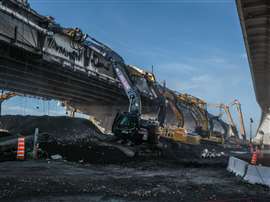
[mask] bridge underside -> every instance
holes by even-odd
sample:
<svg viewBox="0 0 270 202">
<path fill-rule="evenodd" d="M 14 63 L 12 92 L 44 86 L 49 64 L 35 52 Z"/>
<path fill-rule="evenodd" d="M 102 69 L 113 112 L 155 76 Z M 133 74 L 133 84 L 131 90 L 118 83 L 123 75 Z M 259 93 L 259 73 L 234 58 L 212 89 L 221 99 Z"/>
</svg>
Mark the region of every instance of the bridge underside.
<svg viewBox="0 0 270 202">
<path fill-rule="evenodd" d="M 264 0 L 236 0 L 238 12 L 241 24 L 244 39 L 247 53 L 249 61 L 251 74 L 252 75 L 253 83 L 254 88 L 258 104 L 259 104 L 262 110 L 262 114 L 261 121 L 258 131 L 255 138 L 254 137 L 254 142 L 259 143 L 263 143 L 270 146 L 270 120 L 269 118 L 270 114 L 269 110 L 270 104 L 270 41 L 270 1 Z"/>
<path fill-rule="evenodd" d="M 16 92 L 21 94 L 39 97 L 46 99 L 58 100 L 68 102 L 69 105 L 84 113 L 94 116 L 101 121 L 103 127 L 109 130 L 116 113 L 120 111 L 128 111 L 128 100 L 123 90 L 119 84 L 111 81 L 100 78 L 96 75 L 88 75 L 74 69 L 67 68 L 55 63 L 49 63 L 38 56 L 22 49 L 19 49 L 11 44 L 0 42 L 0 89 Z M 154 105 L 153 101 L 145 97 L 142 97 L 143 107 L 143 113 L 150 113 L 157 110 L 157 107 L 150 107 Z"/>
<path fill-rule="evenodd" d="M 59 65 L 47 62 L 36 56 L 19 49 L 7 44 L 1 43 L 0 46 L 0 87 L 12 91 L 16 90 L 18 92 L 26 94 L 34 95 L 50 99 L 66 100 L 75 103 L 85 103 L 90 104 L 99 101 L 100 104 L 116 104 L 114 103 L 126 104 L 127 102 L 124 92 L 121 89 L 117 84 L 102 80 L 95 76 L 83 74 L 72 69 L 64 68 Z"/>
</svg>

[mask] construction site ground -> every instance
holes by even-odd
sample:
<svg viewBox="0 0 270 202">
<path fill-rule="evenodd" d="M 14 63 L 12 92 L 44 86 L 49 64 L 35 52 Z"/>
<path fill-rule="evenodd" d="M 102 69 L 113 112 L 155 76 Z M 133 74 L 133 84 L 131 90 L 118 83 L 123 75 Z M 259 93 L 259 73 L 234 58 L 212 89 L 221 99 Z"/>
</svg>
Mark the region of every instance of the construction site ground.
<svg viewBox="0 0 270 202">
<path fill-rule="evenodd" d="M 269 188 L 258 185 L 250 185 L 226 171 L 227 156 L 211 159 L 196 159 L 194 154 L 211 145 L 204 145 L 197 147 L 191 147 L 187 145 L 173 145 L 168 149 L 164 150 L 162 156 L 148 155 L 141 157 L 129 158 L 124 154 L 123 149 L 119 149 L 119 145 L 104 143 L 107 136 L 100 133 L 92 123 L 85 119 L 64 117 L 54 117 L 44 116 L 40 117 L 28 116 L 2 116 L 0 120 L 1 128 L 8 130 L 11 135 L 0 137 L 0 201 L 77 201 L 111 201 L 115 202 L 130 201 L 215 201 L 253 201 L 270 201 L 270 195 Z M 34 128 L 39 128 L 40 134 L 48 134 L 53 141 L 45 144 L 44 150 L 48 152 L 42 160 L 33 161 L 29 156 L 32 152 Z M 19 135 L 24 135 L 26 139 L 27 161 L 16 161 L 17 140 Z M 53 153 L 63 156 L 62 160 L 44 160 L 52 158 Z"/>
<path fill-rule="evenodd" d="M 222 201 L 270 201 L 270 194 L 268 188 L 258 185 L 249 185 L 233 175 L 227 172 L 225 167 L 221 166 L 198 166 L 175 164 L 163 161 L 159 161 L 131 162 L 127 164 L 117 165 L 101 165 L 73 163 L 66 161 L 51 161 L 41 160 L 39 161 L 12 161 L 0 163 L 0 201 L 96 201 L 112 201 L 116 202 L 127 201 Z"/>
</svg>

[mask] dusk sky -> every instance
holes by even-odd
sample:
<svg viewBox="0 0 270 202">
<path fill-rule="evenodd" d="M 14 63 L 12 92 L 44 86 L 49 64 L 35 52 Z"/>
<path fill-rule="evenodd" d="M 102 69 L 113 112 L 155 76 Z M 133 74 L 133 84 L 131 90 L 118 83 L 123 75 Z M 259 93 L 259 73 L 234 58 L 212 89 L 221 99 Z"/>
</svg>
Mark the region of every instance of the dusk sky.
<svg viewBox="0 0 270 202">
<path fill-rule="evenodd" d="M 134 64 L 148 70 L 154 65 L 154 72 L 159 81 L 166 80 L 167 87 L 183 93 L 188 93 L 201 98 L 211 103 L 231 103 L 235 98 L 241 101 L 247 130 L 249 127 L 249 118 L 253 117 L 257 125 L 260 117 L 260 110 L 256 102 L 248 63 L 235 2 L 231 0 L 225 1 L 220 0 L 212 1 L 208 0 L 204 1 L 157 0 L 41 0 L 30 0 L 31 7 L 42 14 L 54 16 L 57 22 L 66 27 L 79 27 L 85 32 L 108 45 L 123 56 L 127 64 Z M 14 98 L 4 104 L 11 110 L 16 104 L 20 98 Z M 59 110 L 55 105 L 53 110 Z M 237 118 L 234 112 L 235 122 Z"/>
</svg>

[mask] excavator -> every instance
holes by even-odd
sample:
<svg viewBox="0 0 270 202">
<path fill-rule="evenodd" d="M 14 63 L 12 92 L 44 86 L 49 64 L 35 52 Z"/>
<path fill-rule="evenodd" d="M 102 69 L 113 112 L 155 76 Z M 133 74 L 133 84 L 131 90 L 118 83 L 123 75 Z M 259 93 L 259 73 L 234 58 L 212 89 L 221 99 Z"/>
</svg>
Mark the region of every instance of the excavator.
<svg viewBox="0 0 270 202">
<path fill-rule="evenodd" d="M 177 98 L 178 102 L 178 104 L 182 104 L 184 108 L 185 107 L 188 108 L 191 112 L 192 116 L 196 123 L 196 125 L 201 127 L 206 130 L 208 130 L 208 124 L 206 106 L 206 102 L 198 98 L 188 94 L 178 94 Z"/>
<path fill-rule="evenodd" d="M 196 123 L 196 128 L 194 132 L 200 136 L 200 139 L 196 136 L 190 136 L 195 140 L 191 141 L 197 144 L 202 141 L 207 142 L 222 144 L 224 142 L 224 138 L 223 137 L 220 133 L 213 131 L 214 124 L 213 122 L 216 117 L 210 117 L 208 116 L 207 107 L 207 103 L 204 101 L 200 99 L 190 95 L 186 94 L 178 94 L 177 98 L 179 102 L 177 103 L 183 103 L 184 107 L 188 107 L 188 108 L 191 112 L 194 119 Z"/>
<path fill-rule="evenodd" d="M 215 119 L 219 119 L 219 117 L 211 116 L 210 117 L 207 111 L 207 104 L 205 101 L 190 95 L 186 94 L 180 94 L 179 93 L 178 98 L 180 102 L 178 103 L 183 103 L 187 106 L 188 106 L 192 113 L 193 117 L 196 122 L 196 127 L 194 132 L 199 135 L 200 135 L 200 142 L 208 142 L 218 144 L 223 144 L 224 142 L 224 138 L 221 132 L 215 131 L 214 130 L 214 121 Z M 222 125 L 223 128 L 226 132 L 226 126 Z"/>
<path fill-rule="evenodd" d="M 176 122 L 174 124 L 172 123 L 168 123 L 168 120 L 166 124 L 163 123 L 160 128 L 161 131 L 160 136 L 160 137 L 164 137 L 168 139 L 170 139 L 177 142 L 185 142 L 187 133 L 186 129 L 183 128 L 184 124 L 184 118 L 181 110 L 178 108 L 177 103 L 177 98 L 174 93 L 164 87 L 164 89 L 161 95 L 160 96 L 164 98 L 166 102 L 166 112 L 169 108 L 172 111 L 175 117 Z M 163 119 L 167 118 L 165 114 Z"/>
<path fill-rule="evenodd" d="M 10 92 L 4 93 L 3 89 L 0 96 L 0 117 L 2 114 L 2 103 L 7 100 L 17 95 L 16 93 L 12 92 Z"/>
<path fill-rule="evenodd" d="M 89 36 L 90 41 L 86 40 L 86 45 L 95 51 L 95 55 L 97 55 L 107 62 L 109 61 L 114 72 L 121 84 L 129 101 L 129 108 L 127 112 L 118 113 L 115 118 L 112 125 L 112 133 L 117 137 L 124 142 L 131 142 L 136 145 L 146 142 L 152 145 L 158 144 L 159 137 L 166 136 L 177 141 L 177 138 L 188 132 L 183 127 L 183 118 L 177 104 L 183 102 L 189 106 L 196 120 L 201 128 L 201 139 L 218 143 L 223 143 L 224 140 L 221 134 L 212 133 L 209 126 L 208 114 L 206 108 L 206 103 L 202 100 L 186 94 L 180 94 L 173 97 L 165 89 L 163 92 L 159 90 L 160 86 L 156 85 L 154 76 L 145 72 L 139 72 L 140 76 L 144 76 L 149 83 L 150 81 L 153 90 L 156 94 L 156 96 L 160 103 L 159 111 L 157 120 L 155 119 L 150 119 L 142 118 L 141 96 L 137 88 L 130 79 L 130 75 L 127 69 L 128 66 L 125 63 L 122 57 L 104 44 Z M 176 116 L 178 123 L 176 128 L 166 127 L 164 123 L 167 106 L 168 104 Z"/>
<path fill-rule="evenodd" d="M 128 65 L 125 64 L 121 56 L 120 56 L 110 48 L 93 38 L 89 37 L 92 41 L 92 43 L 87 43 L 88 46 L 93 49 L 96 53 L 111 63 L 111 66 L 122 86 L 129 100 L 129 110 L 126 112 L 118 113 L 115 118 L 112 127 L 112 133 L 117 137 L 124 142 L 131 142 L 136 145 L 141 144 L 145 142 L 151 145 L 157 145 L 159 141 L 159 137 L 166 137 L 177 141 L 181 139 L 182 135 L 187 133 L 183 127 L 183 116 L 176 103 L 178 102 L 177 97 L 164 86 L 160 85 L 156 82 L 154 74 L 142 70 L 134 66 Z M 151 119 L 147 119 L 142 117 L 141 96 L 138 89 L 132 82 L 130 78 L 131 76 L 144 77 L 153 95 L 159 106 L 157 118 Z M 175 127 L 167 126 L 165 122 L 168 107 L 171 109 L 175 116 L 176 122 L 177 122 Z"/>
<path fill-rule="evenodd" d="M 240 132 L 240 139 L 241 137 L 244 141 L 247 140 L 246 137 L 246 133 L 244 123 L 243 114 L 241 109 L 241 105 L 239 101 L 236 98 L 232 104 L 232 105 L 236 106 L 236 109 L 238 114 L 240 126 L 239 130 Z"/>
<path fill-rule="evenodd" d="M 160 128 L 162 129 L 161 137 L 165 137 L 177 142 L 188 144 L 193 144 L 197 145 L 201 143 L 201 141 L 222 144 L 224 141 L 222 134 L 213 130 L 214 126 L 214 120 L 217 117 L 209 117 L 207 110 L 207 103 L 200 99 L 190 95 L 186 94 L 177 94 L 177 96 L 173 93 L 170 95 L 167 90 L 164 96 L 165 96 L 168 102 L 170 107 L 174 113 L 178 122 L 177 128 L 172 126 Z M 189 133 L 184 127 L 184 118 L 182 112 L 180 108 L 184 108 L 183 107 L 188 109 L 190 111 L 192 116 L 195 121 L 196 127 L 195 131 Z M 222 125 L 222 126 L 226 132 L 226 128 Z M 172 98 L 173 95 L 175 99 Z"/>
<path fill-rule="evenodd" d="M 184 123 L 184 118 L 182 112 L 177 105 L 177 99 L 174 92 L 167 88 L 165 82 L 161 85 L 157 83 L 154 74 L 141 69 L 133 65 L 129 65 L 130 69 L 129 70 L 130 75 L 133 76 L 143 78 L 146 80 L 150 91 L 153 96 L 154 94 L 154 99 L 158 101 L 159 110 L 157 119 L 159 124 L 159 132 L 160 138 L 164 138 L 172 140 L 177 142 L 181 142 L 185 141 L 187 132 L 183 127 Z M 172 111 L 173 115 L 169 121 L 168 113 L 171 113 Z"/>
<path fill-rule="evenodd" d="M 115 52 L 110 48 L 102 43 L 91 37 L 88 37 L 93 41 L 87 41 L 87 46 L 91 48 L 100 56 L 104 58 L 107 61 L 109 61 L 114 72 L 121 84 L 128 98 L 129 102 L 129 107 L 127 112 L 121 112 L 117 114 L 113 122 L 112 127 L 112 132 L 117 138 L 125 143 L 131 143 L 137 145 L 144 143 L 148 143 L 154 145 L 158 143 L 158 131 L 159 125 L 158 121 L 150 119 L 143 119 L 141 109 L 141 98 L 138 89 L 134 86 L 129 77 L 126 69 L 126 65 L 122 57 Z"/>
<path fill-rule="evenodd" d="M 129 100 L 129 108 L 128 112 L 118 113 L 115 118 L 112 127 L 112 131 L 115 135 L 124 140 L 129 140 L 136 144 L 140 144 L 145 141 L 151 144 L 157 144 L 158 137 L 157 136 L 157 130 L 159 125 L 156 121 L 148 119 L 142 119 L 141 114 L 141 100 L 140 95 L 138 91 L 129 79 L 125 70 L 125 64 L 121 61 L 110 58 L 113 69 L 122 85 Z"/>
</svg>

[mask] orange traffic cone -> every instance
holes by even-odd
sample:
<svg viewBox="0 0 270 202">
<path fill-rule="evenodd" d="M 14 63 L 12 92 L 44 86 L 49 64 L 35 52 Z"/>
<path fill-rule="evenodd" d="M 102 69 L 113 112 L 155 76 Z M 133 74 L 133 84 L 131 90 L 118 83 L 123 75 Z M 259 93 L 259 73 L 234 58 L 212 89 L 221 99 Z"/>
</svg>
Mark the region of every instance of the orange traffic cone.
<svg viewBox="0 0 270 202">
<path fill-rule="evenodd" d="M 19 137 L 18 140 L 17 155 L 17 159 L 20 160 L 24 160 L 25 158 L 25 137 Z"/>
<path fill-rule="evenodd" d="M 251 162 L 252 165 L 256 165 L 257 161 L 257 153 L 255 150 L 252 155 Z"/>
</svg>

